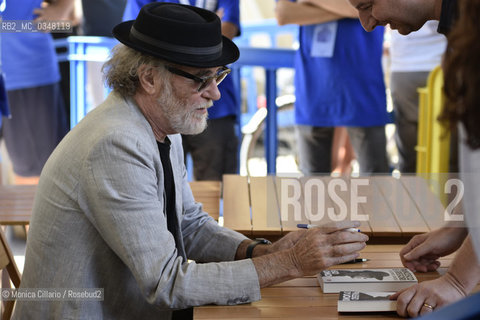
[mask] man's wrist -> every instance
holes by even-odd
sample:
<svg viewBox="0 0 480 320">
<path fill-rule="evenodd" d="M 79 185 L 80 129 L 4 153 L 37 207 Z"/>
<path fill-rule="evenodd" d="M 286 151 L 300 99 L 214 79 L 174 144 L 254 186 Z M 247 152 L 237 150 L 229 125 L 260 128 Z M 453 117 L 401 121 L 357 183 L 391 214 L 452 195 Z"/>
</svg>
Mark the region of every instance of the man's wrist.
<svg viewBox="0 0 480 320">
<path fill-rule="evenodd" d="M 261 256 L 252 260 L 257 272 L 260 285 L 261 288 L 302 276 L 302 274 L 296 267 L 291 255 L 290 250 L 283 250 L 281 251 L 277 251 L 268 256 Z M 260 245 L 256 247 L 270 247 Z"/>
<path fill-rule="evenodd" d="M 245 255 L 247 259 L 252 257 L 261 255 L 266 254 L 268 250 L 267 246 L 272 244 L 269 240 L 262 238 L 257 238 L 254 240 L 247 246 Z M 262 252 L 264 253 L 259 254 L 259 249 L 262 250 L 267 250 Z M 254 251 L 255 249 L 255 253 L 254 255 Z"/>
</svg>

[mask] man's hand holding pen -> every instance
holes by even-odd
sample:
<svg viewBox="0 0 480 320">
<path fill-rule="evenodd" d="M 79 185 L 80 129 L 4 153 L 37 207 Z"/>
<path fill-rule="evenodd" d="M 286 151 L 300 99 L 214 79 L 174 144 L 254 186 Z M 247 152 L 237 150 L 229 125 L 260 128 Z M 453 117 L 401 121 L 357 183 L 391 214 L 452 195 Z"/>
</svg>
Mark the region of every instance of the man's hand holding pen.
<svg viewBox="0 0 480 320">
<path fill-rule="evenodd" d="M 267 286 L 290 279 L 304 276 L 315 275 L 331 266 L 353 261 L 358 258 L 359 252 L 365 247 L 369 237 L 358 230 L 360 223 L 357 221 L 342 221 L 340 222 L 330 223 L 320 226 L 306 228 L 290 233 L 272 245 L 264 246 L 256 246 L 263 248 L 253 252 L 253 262 L 259 277 L 259 282 L 261 287 Z"/>
<path fill-rule="evenodd" d="M 291 249 L 292 258 L 298 270 L 304 275 L 313 275 L 333 265 L 339 264 L 351 261 L 359 257 L 359 253 L 357 253 L 365 247 L 368 236 L 359 232 L 358 226 L 361 224 L 356 221 L 344 221 L 307 228 L 308 229 L 304 237 L 300 238 L 297 242 Z"/>
<path fill-rule="evenodd" d="M 309 229 L 316 228 L 320 228 L 323 226 L 311 224 L 297 224 L 297 227 L 301 229 Z M 341 264 L 345 264 L 362 263 L 368 261 L 368 259 L 362 258 L 358 258 L 345 262 L 344 262 Z M 361 230 L 357 228 L 348 228 L 341 231 L 356 232 L 361 232 Z"/>
</svg>

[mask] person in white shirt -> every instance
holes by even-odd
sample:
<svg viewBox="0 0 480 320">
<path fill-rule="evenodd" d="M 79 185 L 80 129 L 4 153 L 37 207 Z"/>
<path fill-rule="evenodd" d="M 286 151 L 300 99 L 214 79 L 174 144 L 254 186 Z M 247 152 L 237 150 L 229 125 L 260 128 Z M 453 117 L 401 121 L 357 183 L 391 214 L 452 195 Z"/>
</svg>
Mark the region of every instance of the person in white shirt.
<svg viewBox="0 0 480 320">
<path fill-rule="evenodd" d="M 417 88 L 426 86 L 427 81 L 430 71 L 441 63 L 441 58 L 445 50 L 446 44 L 446 40 L 445 36 L 437 32 L 438 21 L 428 21 L 424 26 L 417 31 L 405 36 L 400 34 L 397 30 L 391 30 L 391 37 L 390 49 L 391 61 L 391 92 L 395 116 L 395 123 L 396 127 L 395 138 L 399 154 L 399 170 L 403 173 L 414 173 L 416 170 L 416 154 L 415 147 L 417 143 L 418 111 L 419 98 Z"/>
</svg>

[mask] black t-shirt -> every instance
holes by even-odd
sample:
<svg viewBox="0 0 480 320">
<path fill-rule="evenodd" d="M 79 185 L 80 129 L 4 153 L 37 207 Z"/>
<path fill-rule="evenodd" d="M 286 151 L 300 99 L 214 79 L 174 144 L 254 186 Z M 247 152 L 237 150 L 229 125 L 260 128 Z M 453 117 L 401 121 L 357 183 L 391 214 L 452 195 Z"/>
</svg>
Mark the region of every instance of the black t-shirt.
<svg viewBox="0 0 480 320">
<path fill-rule="evenodd" d="M 177 249 L 179 255 L 183 256 L 185 262 L 186 260 L 185 250 L 183 247 L 183 239 L 180 238 L 180 230 L 177 219 L 176 215 L 175 194 L 175 184 L 173 172 L 171 163 L 170 158 L 170 149 L 171 143 L 167 136 L 164 143 L 157 142 L 164 173 L 164 186 L 166 197 L 165 202 L 166 213 L 167 227 L 170 232 L 174 237 Z"/>
</svg>

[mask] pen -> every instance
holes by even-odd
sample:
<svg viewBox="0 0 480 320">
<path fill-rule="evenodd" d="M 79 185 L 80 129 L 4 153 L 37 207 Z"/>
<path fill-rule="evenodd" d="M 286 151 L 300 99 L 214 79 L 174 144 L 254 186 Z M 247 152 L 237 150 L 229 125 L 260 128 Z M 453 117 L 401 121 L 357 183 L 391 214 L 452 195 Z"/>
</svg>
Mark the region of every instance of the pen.
<svg viewBox="0 0 480 320">
<path fill-rule="evenodd" d="M 308 229 L 319 227 L 318 225 L 308 224 L 297 224 L 297 228 Z M 356 228 L 346 228 L 348 229 L 344 229 L 344 231 L 355 232 L 361 232 L 361 230 Z"/>
<path fill-rule="evenodd" d="M 354 259 L 343 263 L 341 264 L 346 264 L 361 263 L 368 261 L 368 259 L 364 258 L 356 258 L 358 259 Z"/>
</svg>

